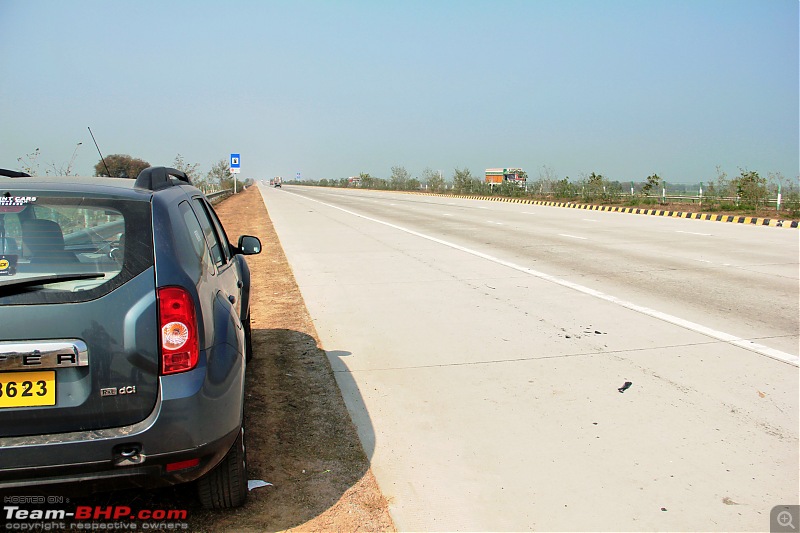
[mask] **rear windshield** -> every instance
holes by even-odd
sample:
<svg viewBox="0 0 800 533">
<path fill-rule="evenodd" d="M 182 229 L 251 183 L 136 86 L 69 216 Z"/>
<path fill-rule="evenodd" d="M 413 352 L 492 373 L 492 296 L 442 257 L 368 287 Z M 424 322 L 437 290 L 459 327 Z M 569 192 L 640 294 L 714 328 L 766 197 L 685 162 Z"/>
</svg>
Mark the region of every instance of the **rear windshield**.
<svg viewBox="0 0 800 533">
<path fill-rule="evenodd" d="M 87 301 L 104 295 L 153 265 L 152 231 L 149 202 L 87 195 L 40 194 L 0 198 L 0 304 L 61 303 Z"/>
</svg>

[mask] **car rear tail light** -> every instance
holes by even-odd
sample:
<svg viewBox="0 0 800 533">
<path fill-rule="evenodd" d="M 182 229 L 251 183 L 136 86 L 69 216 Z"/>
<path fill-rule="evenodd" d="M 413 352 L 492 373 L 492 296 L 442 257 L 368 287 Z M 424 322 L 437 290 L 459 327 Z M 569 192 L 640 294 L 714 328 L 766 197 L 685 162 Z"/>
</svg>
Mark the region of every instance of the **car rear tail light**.
<svg viewBox="0 0 800 533">
<path fill-rule="evenodd" d="M 173 463 L 166 464 L 166 472 L 172 472 L 185 469 L 192 468 L 200 464 L 200 460 L 201 459 L 197 458 L 187 460 Z"/>
<path fill-rule="evenodd" d="M 185 289 L 178 287 L 167 287 L 158 289 L 161 350 L 161 371 L 163 375 L 189 371 L 197 365 L 199 354 L 199 349 L 196 314 L 191 296 Z"/>
</svg>

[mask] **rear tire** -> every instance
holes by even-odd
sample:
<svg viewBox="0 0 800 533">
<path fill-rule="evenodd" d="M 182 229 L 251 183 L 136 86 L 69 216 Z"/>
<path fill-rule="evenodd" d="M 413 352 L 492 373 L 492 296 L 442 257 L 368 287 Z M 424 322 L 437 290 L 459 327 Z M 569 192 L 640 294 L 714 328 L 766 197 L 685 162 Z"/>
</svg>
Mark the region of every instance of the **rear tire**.
<svg viewBox="0 0 800 533">
<path fill-rule="evenodd" d="M 219 464 L 211 471 L 198 481 L 198 494 L 201 504 L 207 509 L 227 509 L 239 507 L 245 502 L 248 490 L 247 483 L 246 453 L 244 439 L 244 427 L 242 426 L 239 435 L 231 448 Z"/>
</svg>

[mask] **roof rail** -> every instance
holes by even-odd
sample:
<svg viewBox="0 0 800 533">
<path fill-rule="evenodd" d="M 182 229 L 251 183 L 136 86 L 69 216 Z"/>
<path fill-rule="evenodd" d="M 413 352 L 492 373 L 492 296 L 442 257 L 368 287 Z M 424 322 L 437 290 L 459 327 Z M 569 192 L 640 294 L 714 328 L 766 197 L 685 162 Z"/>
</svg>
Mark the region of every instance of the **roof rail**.
<svg viewBox="0 0 800 533">
<path fill-rule="evenodd" d="M 14 177 L 31 177 L 30 174 L 23 172 L 15 171 L 4 169 L 0 169 L 0 176 L 16 178 Z"/>
<path fill-rule="evenodd" d="M 175 178 L 191 186 L 191 181 L 185 173 L 177 169 L 166 167 L 150 167 L 141 171 L 137 178 L 134 187 L 149 190 L 158 190 L 178 184 L 172 179 Z"/>
</svg>

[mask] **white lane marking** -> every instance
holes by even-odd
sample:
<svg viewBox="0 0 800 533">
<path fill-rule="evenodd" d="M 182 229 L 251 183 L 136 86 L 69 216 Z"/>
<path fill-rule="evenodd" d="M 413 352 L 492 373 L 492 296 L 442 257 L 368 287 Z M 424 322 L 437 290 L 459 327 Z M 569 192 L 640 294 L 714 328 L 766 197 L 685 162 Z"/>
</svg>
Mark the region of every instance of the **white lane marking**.
<svg viewBox="0 0 800 533">
<path fill-rule="evenodd" d="M 476 206 L 477 208 L 482 209 L 489 209 L 488 207 L 480 206 Z"/>
<path fill-rule="evenodd" d="M 583 219 L 581 220 L 592 222 L 597 222 L 597 220 L 595 219 Z"/>
<path fill-rule="evenodd" d="M 577 239 L 586 240 L 588 239 L 585 237 L 575 236 L 567 234 L 557 234 L 560 236 Z"/>
<path fill-rule="evenodd" d="M 504 225 L 504 224 L 500 222 L 490 221 L 492 220 L 487 220 L 486 223 L 491 224 L 500 225 Z"/>
<path fill-rule="evenodd" d="M 707 263 L 711 264 L 712 262 L 708 260 L 698 259 L 693 259 L 696 261 L 700 262 Z"/>
<path fill-rule="evenodd" d="M 679 233 L 695 235 L 702 236 L 713 236 L 712 234 L 702 233 L 690 232 L 678 230 L 675 232 Z"/>
<path fill-rule="evenodd" d="M 455 215 L 447 213 L 446 213 L 443 213 L 442 216 L 447 216 L 451 217 Z"/>
<path fill-rule="evenodd" d="M 794 366 L 800 366 L 800 358 L 796 355 L 788 353 L 723 332 L 665 313 L 639 305 L 585 286 L 580 285 L 497 257 L 387 222 L 360 214 L 334 205 L 287 191 L 285 194 L 290 194 L 298 196 L 306 200 L 321 204 L 354 216 L 389 227 L 469 254 L 544 280 L 594 297 L 646 315 L 722 341 Z"/>
<path fill-rule="evenodd" d="M 524 211 L 520 213 L 524 214 L 534 215 L 537 213 Z"/>
</svg>

